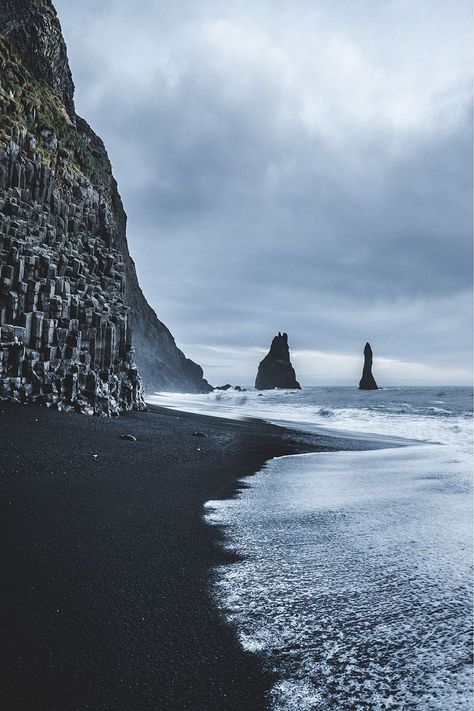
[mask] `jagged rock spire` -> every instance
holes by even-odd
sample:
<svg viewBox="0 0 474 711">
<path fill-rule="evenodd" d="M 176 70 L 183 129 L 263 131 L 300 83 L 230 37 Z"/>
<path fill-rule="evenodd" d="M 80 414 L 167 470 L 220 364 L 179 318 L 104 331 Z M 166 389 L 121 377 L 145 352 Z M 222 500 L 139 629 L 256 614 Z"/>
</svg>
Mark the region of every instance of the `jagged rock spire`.
<svg viewBox="0 0 474 711">
<path fill-rule="evenodd" d="M 290 360 L 287 334 L 279 332 L 277 336 L 273 339 L 270 350 L 266 357 L 260 363 L 255 384 L 255 388 L 260 390 L 269 389 L 301 389 L 299 384 L 296 379 L 296 375 Z"/>
<path fill-rule="evenodd" d="M 359 389 L 366 390 L 374 390 L 379 389 L 372 373 L 373 357 L 373 353 L 371 348 L 370 343 L 367 342 L 364 349 L 364 361 L 363 372 L 362 377 L 359 383 Z"/>
</svg>

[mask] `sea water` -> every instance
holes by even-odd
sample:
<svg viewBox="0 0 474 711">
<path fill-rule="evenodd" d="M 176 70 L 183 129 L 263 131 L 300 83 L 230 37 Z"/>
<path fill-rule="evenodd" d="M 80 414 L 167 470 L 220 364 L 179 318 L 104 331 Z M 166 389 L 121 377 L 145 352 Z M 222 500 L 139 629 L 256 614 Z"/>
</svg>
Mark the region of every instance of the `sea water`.
<svg viewBox="0 0 474 711">
<path fill-rule="evenodd" d="M 232 500 L 208 502 L 205 515 L 210 524 L 224 527 L 228 547 L 240 554 L 239 562 L 215 569 L 213 592 L 219 607 L 235 627 L 244 648 L 259 653 L 276 680 L 268 698 L 269 708 L 278 710 L 415 709 L 447 711 L 472 708 L 471 667 L 472 561 L 472 390 L 467 388 L 395 388 L 363 393 L 349 388 L 312 388 L 296 393 L 288 391 L 229 393 L 170 399 L 179 408 L 228 416 L 251 416 L 335 436 L 348 432 L 372 442 L 378 437 L 401 437 L 405 446 L 354 452 L 330 452 L 273 459 Z"/>
</svg>

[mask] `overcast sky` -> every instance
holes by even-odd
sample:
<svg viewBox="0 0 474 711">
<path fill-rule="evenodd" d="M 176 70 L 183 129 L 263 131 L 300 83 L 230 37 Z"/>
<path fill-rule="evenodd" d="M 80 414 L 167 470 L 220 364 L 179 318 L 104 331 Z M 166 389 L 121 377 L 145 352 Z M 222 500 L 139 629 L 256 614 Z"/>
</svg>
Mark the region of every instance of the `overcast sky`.
<svg viewBox="0 0 474 711">
<path fill-rule="evenodd" d="M 471 361 L 471 43 L 471 0 L 265 0 L 100 0 L 56 0 L 76 85 L 76 107 L 106 142 L 129 220 L 128 241 L 144 292 L 183 350 L 202 365 L 211 383 L 251 383 L 264 351 L 277 331 L 287 330 L 298 377 L 302 384 L 348 383 L 359 379 L 363 346 L 369 339 L 374 349 L 376 378 L 382 383 L 467 383 Z"/>
</svg>

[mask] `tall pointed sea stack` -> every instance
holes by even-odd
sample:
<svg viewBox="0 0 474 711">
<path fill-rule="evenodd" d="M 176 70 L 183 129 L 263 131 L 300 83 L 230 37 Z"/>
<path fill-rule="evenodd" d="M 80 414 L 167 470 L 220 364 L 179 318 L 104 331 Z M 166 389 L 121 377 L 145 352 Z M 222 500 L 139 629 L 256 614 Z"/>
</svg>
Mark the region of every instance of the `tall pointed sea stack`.
<svg viewBox="0 0 474 711">
<path fill-rule="evenodd" d="M 359 383 L 359 389 L 366 390 L 374 390 L 378 389 L 376 382 L 372 373 L 373 353 L 370 344 L 367 342 L 364 349 L 364 361 L 363 372 L 362 377 Z"/>
<path fill-rule="evenodd" d="M 269 352 L 259 365 L 257 377 L 256 376 L 255 388 L 259 390 L 272 389 L 302 389 L 296 379 L 295 371 L 290 360 L 288 342 L 288 337 L 286 333 L 279 333 L 273 340 Z"/>
<path fill-rule="evenodd" d="M 73 83 L 60 24 L 51 0 L 0 0 L 0 395 L 39 400 L 53 405 L 66 401 L 80 409 L 88 404 L 106 414 L 143 405 L 141 386 L 134 359 L 149 391 L 158 389 L 203 392 L 211 390 L 200 367 L 183 356 L 168 329 L 158 319 L 142 293 L 126 240 L 126 218 L 105 146 L 88 124 L 75 113 Z M 15 335 L 24 344 L 21 360 L 13 369 L 8 358 Z"/>
</svg>

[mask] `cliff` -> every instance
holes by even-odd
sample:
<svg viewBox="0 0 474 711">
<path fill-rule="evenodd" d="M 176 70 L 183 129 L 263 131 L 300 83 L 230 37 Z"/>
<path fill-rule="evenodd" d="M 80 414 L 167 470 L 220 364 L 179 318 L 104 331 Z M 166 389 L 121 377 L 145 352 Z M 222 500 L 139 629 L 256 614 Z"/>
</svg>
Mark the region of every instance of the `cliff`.
<svg viewBox="0 0 474 711">
<path fill-rule="evenodd" d="M 370 344 L 367 342 L 364 349 L 364 361 L 362 377 L 359 383 L 359 389 L 366 390 L 374 390 L 378 389 L 376 382 L 372 373 L 373 357 L 373 353 Z"/>
<path fill-rule="evenodd" d="M 80 390 L 90 370 L 96 375 L 103 398 L 112 389 L 123 403 L 122 386 L 135 388 L 136 405 L 141 407 L 140 380 L 134 373 L 137 365 L 147 390 L 171 390 L 206 393 L 210 388 L 199 366 L 186 358 L 176 345 L 170 331 L 159 320 L 142 293 L 126 240 L 126 217 L 106 149 L 89 125 L 75 113 L 73 83 L 60 24 L 50 0 L 0 0 L 0 267 L 0 323 L 3 346 L 16 334 L 25 343 L 26 351 L 21 374 L 27 383 L 6 382 L 6 389 L 27 385 L 29 395 L 32 382 L 42 395 L 44 379 L 54 381 L 56 389 L 64 390 L 63 379 L 72 366 Z M 8 348 L 3 348 L 2 376 L 12 376 L 8 369 Z M 132 382 L 127 380 L 131 366 Z"/>
<path fill-rule="evenodd" d="M 288 337 L 286 333 L 279 333 L 273 340 L 271 346 L 270 351 L 260 363 L 259 366 L 255 384 L 255 388 L 259 390 L 272 389 L 301 389 L 299 384 L 296 379 L 296 375 L 290 360 L 288 342 Z"/>
</svg>

